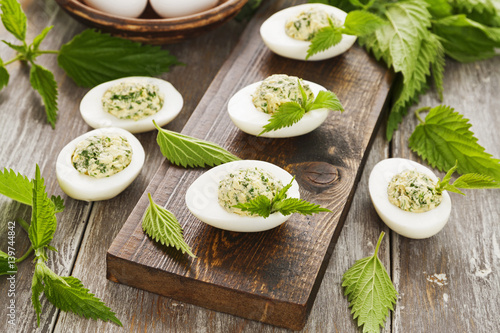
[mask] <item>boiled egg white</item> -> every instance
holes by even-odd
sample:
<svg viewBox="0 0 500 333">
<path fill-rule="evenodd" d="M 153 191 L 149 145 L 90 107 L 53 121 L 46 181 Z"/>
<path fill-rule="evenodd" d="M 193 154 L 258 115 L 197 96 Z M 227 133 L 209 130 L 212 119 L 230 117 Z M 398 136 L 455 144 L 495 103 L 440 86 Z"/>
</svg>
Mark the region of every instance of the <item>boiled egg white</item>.
<svg viewBox="0 0 500 333">
<path fill-rule="evenodd" d="M 160 16 L 165 18 L 169 18 L 186 16 L 198 13 L 204 11 L 213 7 L 218 3 L 218 0 L 181 0 L 183 1 L 175 0 L 150 0 L 151 5 L 156 13 Z"/>
<path fill-rule="evenodd" d="M 185 198 L 186 204 L 191 213 L 203 222 L 217 228 L 231 231 L 242 232 L 257 232 L 271 229 L 280 225 L 290 218 L 291 215 L 285 216 L 278 212 L 272 214 L 266 218 L 258 216 L 243 216 L 226 211 L 218 202 L 218 189 L 220 181 L 228 174 L 237 170 L 256 167 L 268 172 L 271 174 L 285 186 L 294 178 L 285 170 L 273 164 L 267 162 L 254 160 L 242 160 L 223 164 L 213 168 L 203 174 L 193 182 L 187 190 Z M 294 180 L 291 187 L 287 192 L 287 196 L 293 198 L 300 198 L 299 188 L 298 183 Z"/>
<path fill-rule="evenodd" d="M 111 128 L 96 129 L 86 133 L 76 138 L 66 145 L 61 151 L 58 156 L 56 164 L 56 175 L 61 189 L 69 196 L 77 200 L 90 201 L 95 201 L 106 200 L 114 197 L 126 189 L 139 174 L 143 166 L 145 158 L 145 152 L 140 142 L 129 132 L 120 128 Z M 72 160 L 72 156 L 78 143 L 92 136 L 98 136 L 100 135 L 118 135 L 125 138 L 132 148 L 132 158 L 130 164 L 125 168 L 119 172 L 108 177 L 102 178 L 96 178 L 80 173 L 73 165 Z"/>
<path fill-rule="evenodd" d="M 124 17 L 135 18 L 139 17 L 147 6 L 148 0 L 84 0 L 84 4 L 85 3 L 90 6 L 103 12 L 115 15 Z"/>
<path fill-rule="evenodd" d="M 80 104 L 80 112 L 82 117 L 87 124 L 93 128 L 116 127 L 122 128 L 132 133 L 140 133 L 156 129 L 152 121 L 153 119 L 160 127 L 167 124 L 175 118 L 180 112 L 183 106 L 183 100 L 182 96 L 171 83 L 161 79 L 150 77 L 126 77 L 103 83 L 93 88 L 85 95 Z M 105 111 L 102 102 L 102 98 L 106 91 L 123 82 L 138 82 L 157 86 L 164 99 L 162 108 L 156 113 L 138 120 L 126 119 L 121 119 Z"/>
<path fill-rule="evenodd" d="M 387 191 L 389 184 L 394 176 L 406 170 L 415 170 L 426 175 L 433 181 L 439 180 L 432 171 L 426 167 L 416 162 L 407 159 L 399 158 L 388 158 L 377 163 L 371 172 L 369 179 L 369 193 L 375 209 L 380 217 L 388 227 L 399 234 L 409 238 L 419 239 L 431 237 L 440 231 L 446 224 L 449 218 L 451 210 L 451 201 L 447 191 L 442 191 L 442 202 L 435 208 L 426 212 L 418 213 L 405 211 L 390 202 Z"/>
<path fill-rule="evenodd" d="M 267 47 L 273 52 L 284 57 L 299 60 L 305 60 L 310 45 L 310 41 L 304 41 L 295 39 L 287 35 L 285 31 L 285 25 L 288 20 L 306 10 L 313 8 L 324 11 L 332 15 L 344 24 L 347 13 L 335 7 L 323 4 L 314 3 L 316 4 L 306 4 L 290 7 L 282 10 L 274 14 L 270 17 L 261 25 L 260 32 L 262 38 Z M 348 50 L 356 42 L 356 36 L 348 35 L 342 35 L 342 40 L 336 45 L 324 51 L 318 53 L 306 59 L 310 61 L 316 61 L 331 58 L 341 54 Z"/>
<path fill-rule="evenodd" d="M 236 126 L 244 132 L 256 136 L 260 134 L 271 118 L 271 115 L 258 110 L 254 105 L 252 101 L 252 96 L 263 81 L 259 81 L 243 88 L 235 94 L 228 102 L 228 112 L 231 119 Z M 297 123 L 291 126 L 282 128 L 277 130 L 264 133 L 259 136 L 271 138 L 283 138 L 299 136 L 310 132 L 319 127 L 327 118 L 329 110 L 325 108 L 308 111 Z M 303 84 L 307 84 L 316 97 L 320 90 L 326 91 L 327 89 L 320 85 L 310 81 L 302 80 Z"/>
</svg>

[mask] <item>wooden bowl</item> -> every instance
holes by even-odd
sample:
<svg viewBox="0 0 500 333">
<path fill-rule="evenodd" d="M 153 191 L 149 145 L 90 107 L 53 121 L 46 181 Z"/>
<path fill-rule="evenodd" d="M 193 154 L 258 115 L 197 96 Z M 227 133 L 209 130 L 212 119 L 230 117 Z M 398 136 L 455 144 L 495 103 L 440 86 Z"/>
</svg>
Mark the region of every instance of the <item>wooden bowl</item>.
<svg viewBox="0 0 500 333">
<path fill-rule="evenodd" d="M 194 37 L 217 27 L 235 16 L 248 0 L 220 0 L 218 5 L 205 11 L 192 15 L 174 18 L 161 18 L 155 13 L 149 4 L 143 14 L 138 18 L 128 18 L 115 16 L 95 9 L 77 0 L 56 0 L 56 3 L 77 20 L 86 25 L 97 28 L 112 35 L 144 43 L 153 44 L 161 44 L 178 42 L 188 38 Z"/>
</svg>

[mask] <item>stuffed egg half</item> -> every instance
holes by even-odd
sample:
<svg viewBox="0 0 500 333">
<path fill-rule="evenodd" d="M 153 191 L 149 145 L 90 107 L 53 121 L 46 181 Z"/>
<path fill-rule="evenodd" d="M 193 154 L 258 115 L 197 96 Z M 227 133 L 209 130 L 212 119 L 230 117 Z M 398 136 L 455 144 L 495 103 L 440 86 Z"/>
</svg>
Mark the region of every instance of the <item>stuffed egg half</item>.
<svg viewBox="0 0 500 333">
<path fill-rule="evenodd" d="M 388 189 L 395 176 L 411 173 L 420 174 L 423 178 L 428 179 L 431 183 L 435 183 L 439 180 L 432 171 L 426 167 L 416 162 L 407 159 L 399 158 L 390 158 L 377 163 L 371 172 L 369 179 L 369 193 L 375 209 L 380 217 L 389 228 L 406 237 L 418 239 L 431 237 L 437 233 L 444 227 L 448 220 L 451 212 L 451 201 L 448 192 L 444 190 L 439 198 L 440 202 L 435 208 L 422 212 L 418 212 L 406 211 L 392 203 L 389 197 Z M 433 188 L 431 184 L 429 189 Z"/>
<path fill-rule="evenodd" d="M 233 191 L 232 195 L 241 195 L 239 187 L 243 190 L 251 191 L 251 186 L 244 187 L 245 184 L 231 188 L 225 188 L 225 183 L 229 177 L 233 174 L 237 177 L 238 173 L 245 172 L 251 177 L 254 170 L 260 174 L 257 178 L 264 174 L 270 182 L 280 183 L 284 186 L 290 183 L 293 178 L 287 171 L 273 164 L 267 162 L 254 160 L 243 160 L 226 163 L 213 168 L 203 174 L 193 182 L 186 192 L 185 200 L 188 208 L 192 214 L 203 222 L 217 228 L 231 231 L 242 232 L 256 232 L 268 230 L 280 225 L 290 218 L 291 215 L 285 216 L 278 212 L 272 214 L 266 218 L 259 216 L 245 216 L 240 213 L 230 212 L 231 209 L 229 204 L 225 209 L 221 200 L 225 193 L 219 191 Z M 296 198 L 300 198 L 298 183 L 294 180 L 291 187 L 287 192 L 288 197 Z"/>
<path fill-rule="evenodd" d="M 267 125 L 272 115 L 258 109 L 254 104 L 253 99 L 257 91 L 264 81 L 259 81 L 243 88 L 235 94 L 228 102 L 228 112 L 231 119 L 236 126 L 245 133 L 257 136 L 263 131 L 265 125 Z M 329 109 L 323 108 L 309 111 L 297 122 L 291 126 L 282 128 L 261 134 L 262 137 L 275 138 L 282 138 L 293 137 L 303 135 L 308 133 L 319 127 L 327 118 Z M 302 84 L 305 88 L 307 85 L 315 97 L 322 90 L 326 91 L 327 89 L 320 85 L 310 81 L 302 80 Z M 296 81 L 298 78 L 281 74 L 277 74 L 265 79 L 268 80 L 277 77 L 285 77 L 286 80 Z M 285 87 L 282 92 L 288 94 Z"/>
<path fill-rule="evenodd" d="M 183 98 L 171 83 L 161 79 L 150 77 L 128 77 L 106 82 L 93 88 L 85 95 L 80 104 L 80 111 L 83 118 L 88 125 L 94 128 L 115 127 L 122 128 L 132 133 L 139 133 L 149 131 L 154 129 L 153 119 L 160 126 L 164 126 L 175 118 L 181 111 L 183 104 Z"/>
<path fill-rule="evenodd" d="M 145 152 L 140 142 L 128 131 L 118 128 L 103 128 L 88 132 L 74 139 L 63 148 L 58 156 L 56 164 L 56 175 L 61 189 L 69 196 L 77 200 L 92 201 L 106 200 L 114 197 L 126 189 L 139 174 L 143 166 L 145 158 Z"/>
<path fill-rule="evenodd" d="M 284 57 L 299 60 L 306 60 L 308 50 L 311 43 L 309 40 L 300 40 L 290 36 L 287 32 L 286 26 L 290 20 L 304 13 L 312 12 L 323 11 L 330 15 L 340 25 L 344 24 L 347 13 L 335 7 L 322 4 L 304 4 L 284 9 L 274 14 L 270 17 L 261 25 L 260 32 L 262 38 L 267 47 L 273 52 Z M 307 59 L 311 61 L 323 60 L 334 57 L 343 53 L 349 49 L 356 42 L 356 36 L 348 35 L 342 35 L 342 40 L 336 45 L 326 50 L 313 55 Z M 313 16 L 313 20 L 306 18 L 309 22 L 315 22 Z"/>
</svg>

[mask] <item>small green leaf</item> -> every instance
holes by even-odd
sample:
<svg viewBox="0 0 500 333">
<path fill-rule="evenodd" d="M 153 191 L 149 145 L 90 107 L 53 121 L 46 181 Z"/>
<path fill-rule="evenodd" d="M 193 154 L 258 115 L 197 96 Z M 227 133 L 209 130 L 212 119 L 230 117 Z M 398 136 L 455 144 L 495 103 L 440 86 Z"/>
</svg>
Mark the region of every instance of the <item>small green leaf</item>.
<svg viewBox="0 0 500 333">
<path fill-rule="evenodd" d="M 172 163 L 179 166 L 188 167 L 199 167 L 214 166 L 233 161 L 241 160 L 239 158 L 216 144 L 178 133 L 161 128 L 153 121 L 158 131 L 157 142 L 163 155 Z"/>
<path fill-rule="evenodd" d="M 268 197 L 264 195 L 260 195 L 249 201 L 245 203 L 240 203 L 232 207 L 238 208 L 243 211 L 247 211 L 254 215 L 258 215 L 267 218 L 271 213 L 271 208 L 272 204 Z"/>
<path fill-rule="evenodd" d="M 181 250 L 183 254 L 186 253 L 192 257 L 196 257 L 192 252 L 191 248 L 184 240 L 182 228 L 174 214 L 162 207 L 161 207 L 154 203 L 150 194 L 148 192 L 148 196 L 150 204 L 146 210 L 142 223 L 142 227 L 145 233 L 149 235 L 154 241 L 159 242 L 163 245 L 167 246 L 174 247 L 178 250 Z"/>
<path fill-rule="evenodd" d="M 64 201 L 60 196 L 55 197 L 57 196 L 52 195 L 51 197 L 51 201 L 52 201 L 54 205 L 55 213 L 58 213 L 64 211 L 65 208 Z"/>
<path fill-rule="evenodd" d="M 328 26 L 321 29 L 316 33 L 312 40 L 307 52 L 306 60 L 315 54 L 326 50 L 338 44 L 342 39 L 342 33 L 340 28 Z"/>
<path fill-rule="evenodd" d="M 91 318 L 95 320 L 100 319 L 104 321 L 111 321 L 120 326 L 124 326 L 115 315 L 100 299 L 96 297 L 85 288 L 79 279 L 71 276 L 67 277 L 60 277 L 52 271 L 42 262 L 38 261 L 36 266 L 33 284 L 33 290 L 32 301 L 36 310 L 40 306 L 39 299 L 41 291 L 41 285 L 43 281 L 43 291 L 47 299 L 55 306 L 61 310 L 66 312 L 70 311 L 84 318 Z"/>
<path fill-rule="evenodd" d="M 0 276 L 2 275 L 13 274 L 17 273 L 17 267 L 14 261 L 9 261 L 9 257 L 10 258 L 8 254 L 2 251 L 0 251 Z"/>
<path fill-rule="evenodd" d="M 333 92 L 329 91 L 320 91 L 311 106 L 310 110 L 325 108 L 332 111 L 339 111 L 343 112 L 345 110 L 344 109 L 341 103 L 337 97 Z"/>
<path fill-rule="evenodd" d="M 321 212 L 332 212 L 328 209 L 320 207 L 320 205 L 309 202 L 301 199 L 295 198 L 287 198 L 273 203 L 272 208 L 273 212 L 279 212 L 286 216 L 294 213 L 298 213 L 304 215 L 310 215 Z"/>
<path fill-rule="evenodd" d="M 25 55 L 29 53 L 29 51 L 26 45 L 18 45 L 2 40 L 3 43 L 20 54 Z"/>
<path fill-rule="evenodd" d="M 55 215 L 55 207 L 53 202 L 49 198 L 45 190 L 44 181 L 40 174 L 40 170 L 37 164 L 36 169 L 36 176 L 33 182 L 33 189 L 32 218 L 29 230 L 29 236 L 33 249 L 37 250 L 48 245 L 52 239 L 57 226 L 57 221 Z"/>
<path fill-rule="evenodd" d="M 0 7 L 2 12 L 1 19 L 5 28 L 13 35 L 19 40 L 24 42 L 26 36 L 27 24 L 27 20 L 25 15 L 18 1 L 14 0 L 0 0 Z"/>
<path fill-rule="evenodd" d="M 373 256 L 364 258 L 356 261 L 354 265 L 345 272 L 342 279 L 342 285 L 345 289 L 345 293 L 352 309 L 353 319 L 357 320 L 358 326 L 363 326 L 363 332 L 380 332 L 380 327 L 384 327 L 384 322 L 390 310 L 394 310 L 394 306 L 397 300 L 397 293 L 387 272 L 377 255 L 380 244 L 385 234 L 383 231 L 380 236 Z"/>
<path fill-rule="evenodd" d="M 0 194 L 4 195 L 14 200 L 27 205 L 32 205 L 33 189 L 33 182 L 26 177 L 20 174 L 16 174 L 13 170 L 9 170 L 5 168 L 2 173 L 0 169 Z"/>
<path fill-rule="evenodd" d="M 440 105 L 431 109 L 425 119 L 425 121 L 417 126 L 409 139 L 409 147 L 426 161 L 433 167 L 441 171 L 450 170 L 458 160 L 458 167 L 457 171 L 462 174 L 467 173 L 475 173 L 489 176 L 496 180 L 500 180 L 500 160 L 487 153 L 484 148 L 477 143 L 477 139 L 472 131 L 470 131 L 471 124 L 451 107 Z"/>
<path fill-rule="evenodd" d="M 84 31 L 62 46 L 58 56 L 58 63 L 73 80 L 80 86 L 91 87 L 110 80 L 130 76 L 154 76 L 169 71 L 170 66 L 182 64 L 166 50 L 162 50 L 159 46 L 144 45 L 128 40 L 115 37 L 89 29 Z"/>
<path fill-rule="evenodd" d="M 58 92 L 57 82 L 55 81 L 54 76 L 50 71 L 43 67 L 34 63 L 31 68 L 30 75 L 30 82 L 33 88 L 38 91 L 38 92 L 42 98 L 43 104 L 44 104 L 47 117 L 47 121 L 51 124 L 52 128 L 55 128 L 55 124 L 57 119 L 57 114 L 58 108 L 57 104 Z"/>
<path fill-rule="evenodd" d="M 42 282 L 43 278 L 43 269 L 42 265 L 44 266 L 42 262 L 37 262 L 33 276 L 31 289 L 32 291 L 31 301 L 37 316 L 37 326 L 41 325 L 40 324 L 41 306 L 40 297 L 43 292 L 44 287 Z"/>
<path fill-rule="evenodd" d="M 500 182 L 496 181 L 496 180 L 489 176 L 478 174 L 472 173 L 468 173 L 470 174 L 465 174 L 456 179 L 453 184 L 455 187 L 465 189 L 496 189 L 500 188 Z"/>
<path fill-rule="evenodd" d="M 306 112 L 302 106 L 296 102 L 287 102 L 280 105 L 276 112 L 274 112 L 269 120 L 268 124 L 262 127 L 265 129 L 258 135 L 275 130 L 282 128 L 291 126 L 300 120 Z"/>
<path fill-rule="evenodd" d="M 34 54 L 36 54 L 39 50 L 40 45 L 47 35 L 49 31 L 53 28 L 53 26 L 49 26 L 45 28 L 44 28 L 40 34 L 35 37 L 31 46 L 31 49 Z"/>
<path fill-rule="evenodd" d="M 383 19 L 378 16 L 367 11 L 357 10 L 348 13 L 344 23 L 344 28 L 341 33 L 352 35 L 359 36 L 364 36 L 369 35 L 373 33 L 385 23 Z"/>
</svg>

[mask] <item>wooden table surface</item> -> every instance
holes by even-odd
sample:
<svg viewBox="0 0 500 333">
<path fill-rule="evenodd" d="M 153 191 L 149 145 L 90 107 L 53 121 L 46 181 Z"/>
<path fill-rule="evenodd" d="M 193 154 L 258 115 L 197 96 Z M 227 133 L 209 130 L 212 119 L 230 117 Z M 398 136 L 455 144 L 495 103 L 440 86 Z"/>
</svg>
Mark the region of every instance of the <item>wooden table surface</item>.
<svg viewBox="0 0 500 333">
<path fill-rule="evenodd" d="M 157 147 L 155 131 L 137 135 L 146 150 L 146 164 L 140 175 L 127 190 L 114 199 L 102 202 L 88 203 L 67 198 L 58 186 L 55 174 L 55 160 L 62 147 L 73 138 L 90 130 L 78 113 L 79 101 L 89 89 L 77 87 L 57 65 L 55 55 L 40 56 L 40 63 L 53 71 L 59 86 L 59 119 L 55 131 L 48 126 L 38 95 L 30 88 L 28 67 L 19 63 L 9 65 L 10 84 L 0 92 L 0 168 L 7 167 L 33 178 L 36 162 L 40 165 L 49 193 L 64 196 L 67 210 L 58 215 L 58 227 L 51 245 L 58 249 L 58 253 L 50 252 L 48 265 L 59 275 L 72 275 L 82 280 L 83 284 L 106 303 L 123 323 L 123 328 L 100 321 L 87 320 L 70 313 L 60 312 L 43 297 L 41 324 L 37 329 L 35 312 L 31 303 L 31 280 L 34 266 L 29 259 L 20 264 L 16 282 L 16 326 L 7 325 L 7 305 L 0 307 L 0 332 L 286 332 L 283 329 L 202 308 L 106 280 L 106 252 L 164 158 Z M 344 226 L 332 255 L 305 328 L 303 332 L 360 332 L 353 320 L 341 287 L 341 275 L 358 259 L 372 254 L 380 231 L 387 233 L 379 253 L 400 295 L 395 311 L 388 318 L 383 332 L 497 332 L 500 326 L 500 274 L 500 196 L 498 191 L 490 190 L 467 191 L 467 197 L 452 194 L 453 209 L 449 222 L 439 234 L 426 240 L 411 240 L 390 231 L 378 217 L 370 201 L 367 182 L 370 171 L 377 162 L 388 157 L 404 157 L 418 160 L 417 156 L 409 151 L 407 141 L 418 121 L 410 112 L 390 144 L 384 138 L 384 125 L 380 129 L 371 150 Z M 481 145 L 493 156 L 500 157 L 500 111 L 500 56 L 490 60 L 468 64 L 460 64 L 448 59 L 446 65 L 444 103 L 452 106 L 470 120 Z M 233 20 L 216 30 L 180 44 L 164 46 L 188 66 L 175 68 L 161 77 L 173 83 L 184 96 L 185 104 L 183 112 L 166 128 L 180 132 L 220 68 L 238 42 L 245 43 L 244 33 L 245 24 Z M 28 18 L 28 41 L 48 25 L 55 25 L 43 45 L 43 49 L 57 49 L 85 28 L 59 9 L 53 1 L 26 1 L 21 1 Z M 29 220 L 31 209 L 2 196 L 0 200 L 0 236 L 0 249 L 5 250 L 7 246 L 7 222 L 19 217 Z M 30 246 L 26 235 L 19 226 L 16 230 L 16 247 L 18 257 Z M 412 109 L 439 104 L 437 93 L 430 91 Z M 0 279 L 0 304 L 7 304 L 9 285 L 3 275 Z M 13 57 L 15 52 L 1 44 L 0 56 L 4 61 Z M 265 6 L 283 6 L 286 1 L 266 1 Z M 1 27 L 0 39 L 15 40 Z"/>
</svg>

